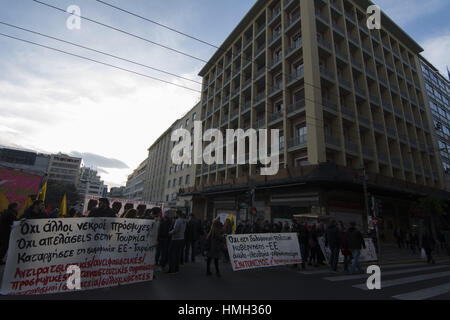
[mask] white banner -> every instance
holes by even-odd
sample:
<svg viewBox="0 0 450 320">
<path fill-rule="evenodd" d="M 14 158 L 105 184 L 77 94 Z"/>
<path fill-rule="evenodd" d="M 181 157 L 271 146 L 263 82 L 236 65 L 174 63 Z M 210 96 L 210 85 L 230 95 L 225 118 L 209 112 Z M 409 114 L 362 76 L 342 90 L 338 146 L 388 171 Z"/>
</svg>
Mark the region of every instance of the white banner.
<svg viewBox="0 0 450 320">
<path fill-rule="evenodd" d="M 361 249 L 359 261 L 361 262 L 370 261 L 378 261 L 376 252 L 375 247 L 371 238 L 366 238 L 364 239 L 366 248 Z M 325 247 L 325 238 L 323 237 L 319 237 L 318 240 L 321 249 L 327 263 L 329 263 L 330 255 L 331 257 L 331 252 L 330 248 Z M 344 261 L 344 257 L 340 249 L 339 252 L 339 263 L 343 263 Z"/>
<path fill-rule="evenodd" d="M 19 222 L 14 223 L 10 239 L 10 245 L 1 288 L 1 294 L 8 295 L 46 294 L 78 290 L 74 286 L 78 281 L 80 290 L 94 289 L 144 281 L 152 281 L 155 259 L 155 251 L 158 223 L 153 220 L 106 218 L 67 218 L 65 219 L 45 219 L 27 220 L 23 223 Z"/>
<path fill-rule="evenodd" d="M 233 271 L 264 267 L 268 267 L 291 264 L 297 264 L 302 262 L 298 241 L 296 233 L 271 233 L 267 234 L 249 234 L 229 235 L 226 237 L 229 256 L 232 264 Z"/>
</svg>

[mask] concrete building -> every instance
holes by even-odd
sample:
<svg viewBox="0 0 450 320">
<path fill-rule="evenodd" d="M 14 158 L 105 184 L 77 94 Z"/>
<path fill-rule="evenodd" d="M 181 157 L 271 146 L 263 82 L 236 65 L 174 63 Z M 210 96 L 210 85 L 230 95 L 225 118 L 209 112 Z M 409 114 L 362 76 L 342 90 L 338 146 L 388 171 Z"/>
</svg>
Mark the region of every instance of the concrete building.
<svg viewBox="0 0 450 320">
<path fill-rule="evenodd" d="M 188 208 L 187 211 L 191 211 L 191 196 L 182 196 L 179 194 L 183 193 L 186 188 L 193 187 L 195 182 L 195 175 L 193 161 L 193 157 L 191 160 L 191 164 L 182 163 L 181 165 L 176 165 L 173 163 L 170 155 L 172 151 L 169 151 L 166 172 L 166 178 L 165 199 L 167 206 L 174 208 Z M 199 121 L 201 109 L 199 102 L 172 126 L 173 130 L 182 128 L 187 130 L 191 133 L 191 137 L 193 137 L 194 121 Z M 176 142 L 172 142 L 171 144 L 172 148 Z"/>
<path fill-rule="evenodd" d="M 50 160 L 50 155 L 42 154 L 34 152 L 21 150 L 12 148 L 8 148 L 0 147 L 0 166 L 6 167 L 8 168 L 19 169 L 29 173 L 43 176 L 48 173 L 48 168 Z"/>
<path fill-rule="evenodd" d="M 107 193 L 107 187 L 101 179 L 96 170 L 86 167 L 82 167 L 80 170 L 79 180 L 76 186 L 82 198 L 89 195 L 90 196 L 104 197 L 106 194 L 105 189 Z"/>
<path fill-rule="evenodd" d="M 80 158 L 73 157 L 60 153 L 51 155 L 48 170 L 48 179 L 54 181 L 59 181 L 59 182 L 72 184 L 76 186 L 78 184 L 80 173 L 80 168 L 82 164 L 82 159 Z"/>
<path fill-rule="evenodd" d="M 426 93 L 428 96 L 429 107 L 431 111 L 434 132 L 438 145 L 438 149 L 444 173 L 444 179 L 447 191 L 450 191 L 450 103 L 450 85 L 448 80 L 440 74 L 436 68 L 424 58 L 420 56 L 420 60 Z"/>
<path fill-rule="evenodd" d="M 124 191 L 124 198 L 126 199 L 138 201 L 142 201 L 144 194 L 145 180 L 147 176 L 148 158 L 139 165 L 137 169 L 135 169 L 133 173 L 129 175 Z"/>
<path fill-rule="evenodd" d="M 241 219 L 249 219 L 254 211 L 260 219 L 278 219 L 309 214 L 325 219 L 336 218 L 345 222 L 355 221 L 365 228 L 368 220 L 370 196 L 374 196 L 383 206 L 381 233 L 386 239 L 391 238 L 396 225 L 406 229 L 418 222 L 411 218 L 412 197 L 433 194 L 444 199 L 449 197 L 440 190 L 444 182 L 437 145 L 432 128 L 432 117 L 426 106 L 427 99 L 418 54 L 424 50 L 390 19 L 383 12 L 381 30 L 368 30 L 366 10 L 372 2 L 364 0 L 301 0 L 268 1 L 258 0 L 199 73 L 203 80 L 201 104 L 201 117 L 204 133 L 208 128 L 233 129 L 280 129 L 280 170 L 276 176 L 260 176 L 260 165 L 249 164 L 247 156 L 245 165 L 230 164 L 214 166 L 197 165 L 195 187 L 186 193 L 195 196 L 194 211 L 197 215 L 210 218 L 224 212 L 234 213 Z M 364 180 L 369 193 L 363 192 Z"/>
<path fill-rule="evenodd" d="M 163 203 L 166 199 L 165 195 L 166 181 L 168 161 L 170 155 L 172 143 L 170 140 L 172 131 L 176 123 L 173 123 L 150 147 L 148 150 L 149 153 L 147 163 L 146 175 L 144 184 L 143 199 L 146 202 L 150 202 Z"/>
<path fill-rule="evenodd" d="M 122 187 L 112 187 L 109 192 L 108 197 L 113 198 L 125 198 L 125 186 L 120 186 Z"/>
</svg>

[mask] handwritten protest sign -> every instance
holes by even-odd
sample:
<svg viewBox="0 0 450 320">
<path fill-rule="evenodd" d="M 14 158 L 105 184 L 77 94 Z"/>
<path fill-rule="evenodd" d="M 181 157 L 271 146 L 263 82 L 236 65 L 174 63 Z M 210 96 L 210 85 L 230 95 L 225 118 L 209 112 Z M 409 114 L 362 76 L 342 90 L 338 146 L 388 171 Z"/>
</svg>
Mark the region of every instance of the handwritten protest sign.
<svg viewBox="0 0 450 320">
<path fill-rule="evenodd" d="M 93 289 L 152 280 L 155 260 L 155 249 L 158 223 L 152 220 L 136 220 L 113 218 L 76 218 L 72 219 L 49 219 L 27 220 L 23 223 L 15 222 L 11 233 L 10 244 L 1 290 L 1 294 L 10 295 L 45 294 L 65 292 L 71 289 L 72 272 L 68 273 L 75 266 L 79 267 L 81 290 Z"/>
<path fill-rule="evenodd" d="M 364 238 L 366 248 L 361 249 L 360 257 L 359 260 L 360 262 L 369 261 L 374 261 L 378 260 L 375 248 L 372 239 L 368 238 Z M 320 247 L 327 263 L 329 263 L 330 255 L 331 257 L 331 252 L 330 248 L 325 247 L 325 238 L 323 237 L 319 237 L 318 239 Z M 343 256 L 341 251 L 339 251 L 339 263 L 343 263 L 344 261 L 344 256 Z"/>
<path fill-rule="evenodd" d="M 233 271 L 249 269 L 301 263 L 301 258 L 298 241 L 296 233 L 274 233 L 270 234 L 250 234 L 228 235 L 226 239 L 229 256 L 232 264 Z"/>
</svg>

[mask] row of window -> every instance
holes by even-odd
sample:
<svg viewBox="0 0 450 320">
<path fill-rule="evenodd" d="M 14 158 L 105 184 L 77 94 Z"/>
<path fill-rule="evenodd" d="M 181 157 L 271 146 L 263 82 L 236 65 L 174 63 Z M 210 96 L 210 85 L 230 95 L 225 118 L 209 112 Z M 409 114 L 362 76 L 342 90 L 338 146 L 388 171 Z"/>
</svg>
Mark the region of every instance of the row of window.
<svg viewBox="0 0 450 320">
<path fill-rule="evenodd" d="M 168 179 L 168 183 L 167 187 L 169 188 L 172 187 L 176 187 L 177 185 L 177 179 L 173 179 L 173 181 L 169 180 Z M 186 175 L 185 180 L 185 185 L 189 185 L 190 183 L 190 175 Z M 178 186 L 181 186 L 183 183 L 183 176 L 180 176 L 178 180 Z M 171 184 L 172 182 L 172 186 Z"/>
</svg>

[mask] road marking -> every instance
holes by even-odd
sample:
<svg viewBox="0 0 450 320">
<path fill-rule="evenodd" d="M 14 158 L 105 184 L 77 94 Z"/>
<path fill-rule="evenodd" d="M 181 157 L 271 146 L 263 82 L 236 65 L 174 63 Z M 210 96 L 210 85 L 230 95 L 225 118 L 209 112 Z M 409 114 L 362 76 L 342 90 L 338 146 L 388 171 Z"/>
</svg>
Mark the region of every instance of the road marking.
<svg viewBox="0 0 450 320">
<path fill-rule="evenodd" d="M 382 289 L 388 287 L 405 284 L 423 281 L 426 280 L 434 279 L 443 277 L 450 276 L 450 272 L 446 270 L 446 272 L 435 273 L 429 274 L 410 277 L 401 278 L 393 280 L 383 281 L 381 281 L 381 287 Z M 362 284 L 358 285 L 353 285 L 353 287 L 358 288 L 364 290 L 368 290 L 366 282 Z"/>
<path fill-rule="evenodd" d="M 394 298 L 402 300 L 422 300 L 430 298 L 450 292 L 450 283 L 446 283 L 446 284 L 441 285 L 416 291 L 411 292 L 394 296 L 392 297 Z"/>
<path fill-rule="evenodd" d="M 448 265 L 443 265 L 441 266 L 425 267 L 409 269 L 404 269 L 392 271 L 385 272 L 381 272 L 381 276 L 385 276 L 403 274 L 416 272 L 434 270 L 438 269 L 447 268 L 450 266 Z M 324 280 L 333 281 L 340 281 L 353 280 L 367 278 L 369 274 L 359 274 L 355 275 L 351 275 L 332 277 L 323 278 Z"/>
</svg>

